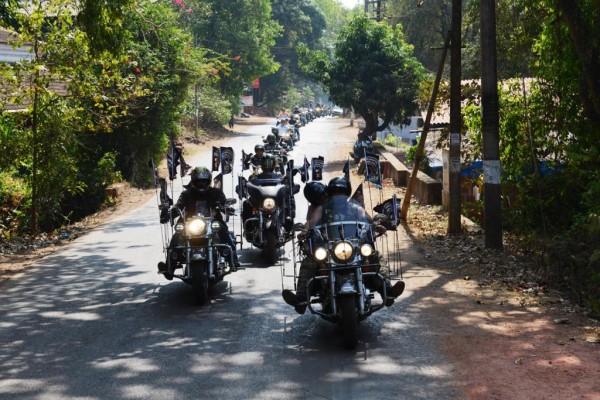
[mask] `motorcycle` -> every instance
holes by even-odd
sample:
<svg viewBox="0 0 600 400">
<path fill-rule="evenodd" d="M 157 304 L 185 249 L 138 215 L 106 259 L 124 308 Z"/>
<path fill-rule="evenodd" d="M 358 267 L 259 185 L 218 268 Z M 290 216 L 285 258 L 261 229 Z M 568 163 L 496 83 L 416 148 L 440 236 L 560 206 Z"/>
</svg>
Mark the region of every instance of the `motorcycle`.
<svg viewBox="0 0 600 400">
<path fill-rule="evenodd" d="M 298 291 L 306 290 L 307 308 L 313 313 L 330 322 L 340 324 L 345 344 L 350 349 L 357 345 L 359 322 L 366 318 L 383 307 L 387 298 L 383 276 L 379 274 L 381 265 L 376 249 L 377 225 L 382 223 L 384 217 L 378 214 L 371 223 L 359 202 L 345 196 L 334 196 L 327 201 L 323 207 L 322 217 L 313 229 L 306 230 L 302 224 L 295 225 L 294 230 L 302 233 L 298 235 L 300 245 L 305 257 L 312 257 L 320 266 L 317 275 L 308 281 L 306 288 L 298 288 Z M 374 301 L 374 288 L 383 286 L 382 302 Z"/>
<path fill-rule="evenodd" d="M 262 249 L 268 261 L 273 264 L 278 261 L 278 249 L 292 238 L 288 232 L 292 233 L 294 213 L 293 208 L 293 196 L 301 190 L 299 185 L 292 184 L 292 192 L 290 196 L 290 189 L 284 182 L 288 178 L 274 172 L 269 178 L 256 178 L 249 181 L 246 185 L 248 197 L 244 206 L 248 210 L 244 213 L 246 218 L 243 223 L 243 234 L 245 239 L 255 247 Z"/>
<path fill-rule="evenodd" d="M 294 133 L 294 127 L 289 126 L 283 131 L 281 131 L 277 128 L 272 128 L 272 132 L 278 139 L 278 144 L 292 152 L 295 142 Z"/>
<path fill-rule="evenodd" d="M 369 153 L 373 152 L 373 147 L 372 142 L 369 138 L 362 140 L 358 139 L 353 146 L 353 151 L 349 153 L 349 154 L 357 165 L 365 155 L 365 151 Z"/>
<path fill-rule="evenodd" d="M 300 127 L 302 127 L 302 125 L 300 121 L 300 115 L 298 114 L 294 114 L 290 120 L 290 125 L 293 129 L 292 135 L 294 143 L 299 141 L 300 139 Z"/>
<path fill-rule="evenodd" d="M 192 286 L 195 300 L 200 305 L 204 305 L 209 300 L 209 287 L 220 281 L 228 274 L 232 272 L 233 258 L 232 250 L 221 235 L 229 234 L 224 223 L 213 218 L 209 209 L 202 201 L 197 203 L 197 212 L 193 215 L 187 215 L 181 210 L 174 208 L 177 215 L 172 216 L 177 220 L 174 227 L 177 237 L 175 245 L 170 248 L 167 260 L 170 272 L 182 268 L 182 274 L 173 273 L 171 279 L 175 277 Z M 238 201 L 232 198 L 227 200 L 226 204 L 216 209 L 228 216 L 233 214 L 233 210 L 229 207 Z"/>
</svg>

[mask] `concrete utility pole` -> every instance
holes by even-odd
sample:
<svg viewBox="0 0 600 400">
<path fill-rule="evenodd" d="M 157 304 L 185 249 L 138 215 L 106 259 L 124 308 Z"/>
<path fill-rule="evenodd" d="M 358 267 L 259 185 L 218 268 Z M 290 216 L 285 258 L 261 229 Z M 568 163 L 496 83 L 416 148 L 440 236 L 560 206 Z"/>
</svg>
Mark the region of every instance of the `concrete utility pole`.
<svg viewBox="0 0 600 400">
<path fill-rule="evenodd" d="M 460 179 L 461 161 L 460 157 L 461 147 L 461 130 L 462 126 L 461 107 L 461 37 L 462 15 L 462 0 L 452 0 L 451 43 L 450 99 L 450 137 L 449 160 L 449 208 L 448 231 L 449 235 L 458 235 L 461 231 L 461 184 Z"/>
<path fill-rule="evenodd" d="M 481 55 L 482 75 L 481 82 L 483 153 L 484 177 L 484 208 L 485 248 L 502 249 L 501 186 L 501 174 L 499 156 L 499 128 L 497 76 L 496 29 L 495 0 L 480 0 L 481 15 Z"/>
</svg>

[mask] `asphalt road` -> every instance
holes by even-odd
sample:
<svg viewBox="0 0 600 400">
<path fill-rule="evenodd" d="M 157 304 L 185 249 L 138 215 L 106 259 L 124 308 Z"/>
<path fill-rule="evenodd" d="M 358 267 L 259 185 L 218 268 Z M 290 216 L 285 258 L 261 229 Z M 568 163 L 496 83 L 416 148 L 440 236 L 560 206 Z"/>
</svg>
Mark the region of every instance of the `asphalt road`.
<svg viewBox="0 0 600 400">
<path fill-rule="evenodd" d="M 417 293 L 409 288 L 393 307 L 382 310 L 361 323 L 358 347 L 354 350 L 344 349 L 337 327 L 311 314 L 297 315 L 281 298 L 281 287 L 293 288 L 292 278 L 282 276 L 282 266 L 270 266 L 261 260 L 260 252 L 245 243 L 239 254 L 244 269 L 228 276 L 215 288 L 210 306 L 200 307 L 193 305 L 191 287 L 177 280 L 168 281 L 156 273 L 156 263 L 163 258 L 161 233 L 156 200 L 152 199 L 141 207 L 90 232 L 0 286 L 0 399 L 379 399 L 461 399 L 453 366 L 439 352 L 432 336 L 435 326 L 419 306 Z M 302 138 L 291 155 L 300 166 L 304 157 L 325 156 L 325 179 L 339 174 L 357 133 L 344 128 L 348 121 L 325 116 L 302 128 Z M 270 126 L 252 127 L 226 144 L 236 149 L 236 162 L 242 148 L 248 153 L 270 130 Z M 208 151 L 187 162 L 193 165 L 209 165 L 210 155 Z M 287 275 L 293 271 L 291 247 L 282 254 Z M 306 204 L 301 194 L 297 196 L 299 222 L 306 213 Z M 226 176 L 224 186 L 227 195 L 233 192 L 232 177 Z M 180 189 L 182 180 L 176 180 L 175 198 Z M 436 279 L 428 271 L 423 279 Z M 239 220 L 233 220 L 235 227 L 239 232 Z"/>
</svg>

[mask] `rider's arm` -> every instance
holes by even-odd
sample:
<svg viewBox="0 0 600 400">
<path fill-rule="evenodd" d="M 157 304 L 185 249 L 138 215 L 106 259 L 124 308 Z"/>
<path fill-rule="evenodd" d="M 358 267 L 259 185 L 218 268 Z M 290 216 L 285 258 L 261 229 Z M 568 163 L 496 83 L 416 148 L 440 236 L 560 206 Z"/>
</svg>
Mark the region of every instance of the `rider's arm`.
<svg viewBox="0 0 600 400">
<path fill-rule="evenodd" d="M 321 205 L 315 206 L 310 204 L 309 209 L 307 215 L 307 220 L 305 224 L 306 229 L 310 229 L 315 226 L 316 226 L 319 221 L 321 220 L 322 216 L 323 207 Z"/>
</svg>

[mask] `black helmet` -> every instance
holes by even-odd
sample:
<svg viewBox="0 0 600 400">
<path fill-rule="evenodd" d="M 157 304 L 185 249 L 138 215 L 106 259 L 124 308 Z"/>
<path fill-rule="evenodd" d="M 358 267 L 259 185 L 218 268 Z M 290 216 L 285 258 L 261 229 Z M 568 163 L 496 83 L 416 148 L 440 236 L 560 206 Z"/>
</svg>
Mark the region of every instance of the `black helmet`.
<svg viewBox="0 0 600 400">
<path fill-rule="evenodd" d="M 329 196 L 337 195 L 342 194 L 347 196 L 351 196 L 352 189 L 351 184 L 349 180 L 343 176 L 339 176 L 332 179 L 328 182 L 327 192 Z"/>
<path fill-rule="evenodd" d="M 267 143 L 272 144 L 276 143 L 276 138 L 274 134 L 271 133 L 267 135 L 266 139 Z"/>
<path fill-rule="evenodd" d="M 255 145 L 254 149 L 255 153 L 258 153 L 259 151 L 264 152 L 264 146 L 262 144 L 258 144 L 256 145 Z"/>
<path fill-rule="evenodd" d="M 327 198 L 327 187 L 323 183 L 316 181 L 309 181 L 305 186 L 303 192 L 305 197 L 311 204 L 320 205 L 324 204 Z"/>
<path fill-rule="evenodd" d="M 275 167 L 276 161 L 274 157 L 270 155 L 266 155 L 261 161 L 261 166 L 264 172 L 271 172 L 273 171 Z"/>
<path fill-rule="evenodd" d="M 212 178 L 212 174 L 210 170 L 204 167 L 197 167 L 192 170 L 191 174 L 191 183 L 192 187 L 201 191 L 206 191 L 210 185 Z"/>
</svg>

